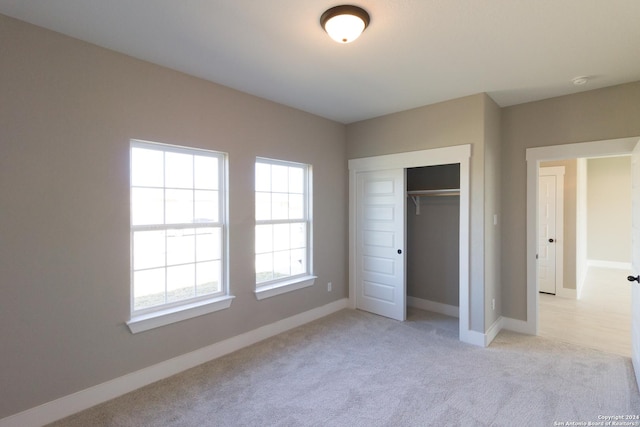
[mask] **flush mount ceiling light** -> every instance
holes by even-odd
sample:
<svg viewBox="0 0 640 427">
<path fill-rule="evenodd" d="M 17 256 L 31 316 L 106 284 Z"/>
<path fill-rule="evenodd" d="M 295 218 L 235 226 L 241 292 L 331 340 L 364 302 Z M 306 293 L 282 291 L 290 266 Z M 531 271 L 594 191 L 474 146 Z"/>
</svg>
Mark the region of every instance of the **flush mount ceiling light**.
<svg viewBox="0 0 640 427">
<path fill-rule="evenodd" d="M 370 19 L 369 14 L 363 9 L 359 7 L 351 5 L 342 5 L 330 8 L 321 15 L 320 22 L 322 27 L 332 39 L 339 43 L 349 43 L 357 39 L 364 30 L 369 25 Z"/>
</svg>

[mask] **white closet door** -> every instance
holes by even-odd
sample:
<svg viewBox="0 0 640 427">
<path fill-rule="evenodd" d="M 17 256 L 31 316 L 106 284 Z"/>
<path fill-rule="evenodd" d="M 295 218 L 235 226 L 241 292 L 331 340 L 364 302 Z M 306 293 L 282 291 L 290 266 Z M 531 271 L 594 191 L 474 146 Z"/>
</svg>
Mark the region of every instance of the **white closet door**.
<svg viewBox="0 0 640 427">
<path fill-rule="evenodd" d="M 356 218 L 357 224 L 356 247 L 356 308 L 394 319 L 404 321 L 406 317 L 405 256 L 405 169 L 395 169 L 357 173 L 357 189 Z"/>
</svg>

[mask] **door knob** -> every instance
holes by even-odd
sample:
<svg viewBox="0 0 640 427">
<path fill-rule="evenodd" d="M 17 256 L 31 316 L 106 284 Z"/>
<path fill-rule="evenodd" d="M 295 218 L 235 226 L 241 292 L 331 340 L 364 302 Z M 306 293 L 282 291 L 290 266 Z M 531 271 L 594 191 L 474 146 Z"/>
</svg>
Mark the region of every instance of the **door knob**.
<svg viewBox="0 0 640 427">
<path fill-rule="evenodd" d="M 549 244 L 550 243 L 553 243 L 555 241 L 553 240 L 555 239 L 552 238 L 548 239 Z"/>
<path fill-rule="evenodd" d="M 400 249 L 398 249 L 397 252 L 398 254 L 402 254 L 402 250 Z"/>
<path fill-rule="evenodd" d="M 637 276 L 628 276 L 627 279 L 630 283 L 631 282 L 636 281 L 640 283 L 640 275 Z"/>
</svg>

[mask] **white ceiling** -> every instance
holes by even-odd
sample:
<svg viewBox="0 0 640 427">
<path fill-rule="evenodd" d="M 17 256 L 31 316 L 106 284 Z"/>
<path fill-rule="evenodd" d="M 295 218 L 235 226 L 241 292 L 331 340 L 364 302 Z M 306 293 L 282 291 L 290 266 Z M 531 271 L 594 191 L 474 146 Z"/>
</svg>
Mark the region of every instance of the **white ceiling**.
<svg viewBox="0 0 640 427">
<path fill-rule="evenodd" d="M 486 91 L 500 106 L 505 106 L 640 80 L 640 0 L 357 0 L 352 2 L 364 8 L 371 14 L 371 24 L 360 38 L 351 44 L 341 45 L 332 41 L 319 26 L 319 17 L 328 8 L 342 3 L 330 0 L 0 0 L 0 13 L 69 35 L 104 47 L 344 123 L 352 122 Z M 571 83 L 572 78 L 582 75 L 592 77 L 587 85 L 578 87 Z"/>
</svg>

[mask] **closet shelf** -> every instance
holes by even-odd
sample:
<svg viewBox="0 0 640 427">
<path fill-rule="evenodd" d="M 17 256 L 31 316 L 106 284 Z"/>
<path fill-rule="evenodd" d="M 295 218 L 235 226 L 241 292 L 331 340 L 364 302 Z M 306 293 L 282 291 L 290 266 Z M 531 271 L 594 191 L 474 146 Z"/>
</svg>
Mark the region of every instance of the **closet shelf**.
<svg viewBox="0 0 640 427">
<path fill-rule="evenodd" d="M 424 190 L 417 190 L 407 191 L 407 196 L 411 197 L 416 207 L 416 215 L 420 215 L 420 208 L 419 197 L 439 197 L 460 196 L 460 189 L 453 189 L 446 189 Z"/>
<path fill-rule="evenodd" d="M 446 189 L 424 190 L 419 190 L 407 191 L 407 195 L 412 196 L 460 196 L 460 189 L 453 189 Z"/>
</svg>

